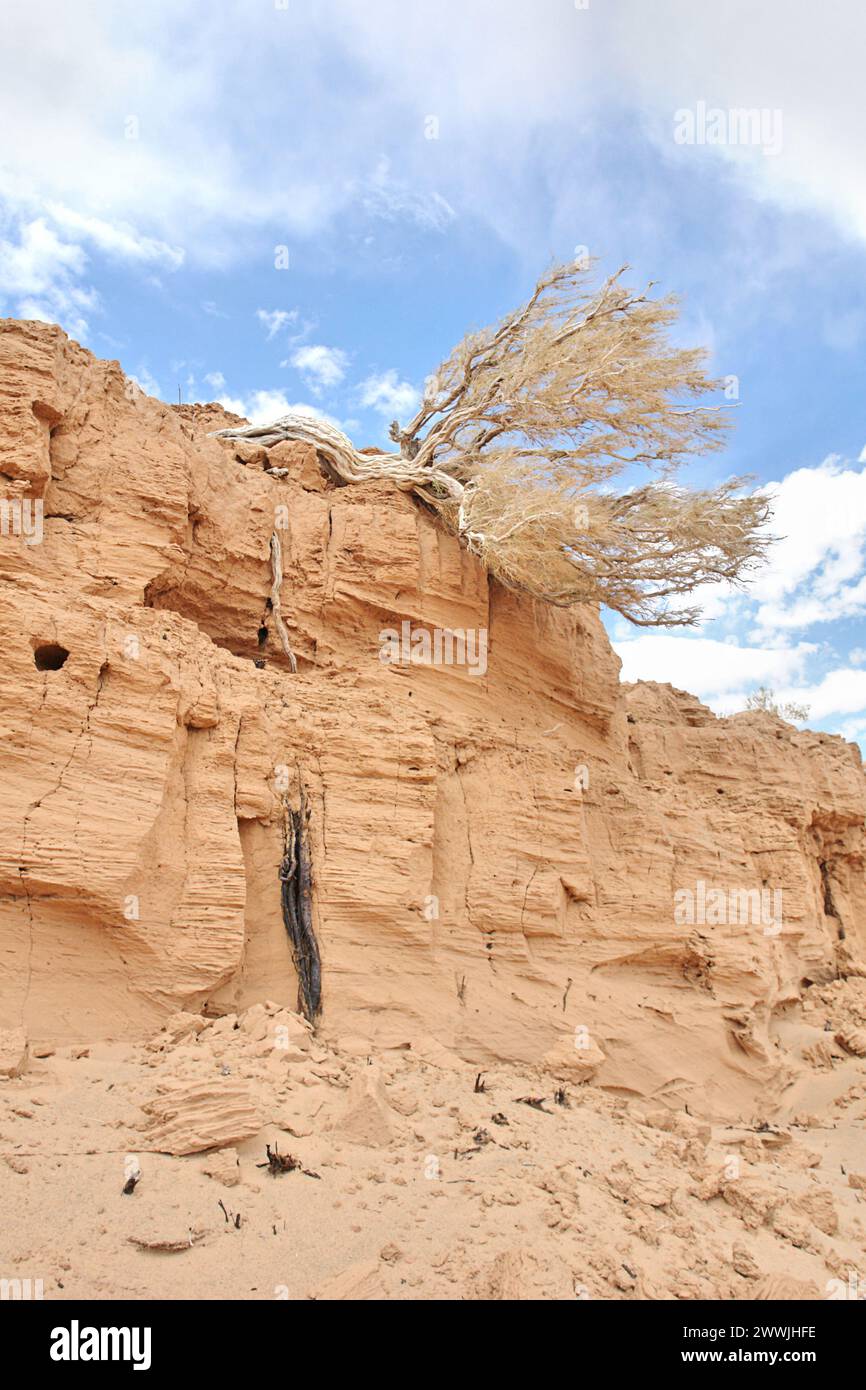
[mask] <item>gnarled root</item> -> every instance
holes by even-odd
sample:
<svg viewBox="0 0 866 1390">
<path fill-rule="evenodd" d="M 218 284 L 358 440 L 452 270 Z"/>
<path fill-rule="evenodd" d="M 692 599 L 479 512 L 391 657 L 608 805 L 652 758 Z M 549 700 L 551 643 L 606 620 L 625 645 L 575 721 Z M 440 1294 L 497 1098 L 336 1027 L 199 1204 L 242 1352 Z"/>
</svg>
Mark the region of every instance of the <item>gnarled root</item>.
<svg viewBox="0 0 866 1390">
<path fill-rule="evenodd" d="M 321 959 L 312 924 L 312 871 L 308 837 L 309 807 L 301 784 L 299 810 L 293 810 L 286 800 L 284 828 L 284 853 L 279 872 L 283 919 L 291 943 L 293 959 L 298 976 L 298 1008 L 313 1023 L 321 1010 Z"/>
<path fill-rule="evenodd" d="M 297 662 L 289 642 L 288 635 L 282 615 L 280 594 L 283 578 L 281 545 L 278 534 L 275 530 L 271 536 L 270 547 L 272 578 L 272 585 L 270 594 L 272 615 L 282 648 L 289 661 L 292 673 L 297 673 Z"/>
</svg>

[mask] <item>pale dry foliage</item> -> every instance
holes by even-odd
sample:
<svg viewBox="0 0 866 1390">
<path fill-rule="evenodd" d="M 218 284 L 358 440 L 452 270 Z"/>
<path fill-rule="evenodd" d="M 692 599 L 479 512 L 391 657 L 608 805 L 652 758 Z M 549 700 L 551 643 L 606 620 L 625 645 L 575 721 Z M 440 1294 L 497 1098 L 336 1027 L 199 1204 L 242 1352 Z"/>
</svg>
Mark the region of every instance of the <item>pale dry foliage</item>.
<svg viewBox="0 0 866 1390">
<path fill-rule="evenodd" d="M 766 712 L 793 723 L 803 722 L 808 719 L 811 706 L 794 702 L 778 702 L 773 689 L 761 686 L 746 698 L 745 709 L 750 712 L 755 711 Z"/>
<path fill-rule="evenodd" d="M 624 268 L 592 290 L 585 265 L 561 265 L 544 274 L 528 301 L 494 327 L 468 334 L 430 378 L 416 416 L 402 427 L 395 421 L 390 431 L 400 453 L 361 453 L 340 430 L 308 415 L 292 414 L 267 425 L 218 432 L 223 437 L 253 438 L 266 446 L 287 438 L 312 442 L 333 472 L 346 483 L 384 477 L 426 501 L 501 583 L 558 606 L 600 601 L 640 626 L 681 626 L 697 621 L 698 607 L 680 602 L 703 582 L 739 582 L 766 553 L 768 499 L 743 490 L 746 479 L 733 479 L 706 491 L 677 486 L 675 472 L 688 460 L 723 444 L 727 408 L 704 402 L 721 385 L 707 376 L 703 350 L 674 348 L 667 334 L 677 315 L 676 301 L 633 292 L 620 282 Z"/>
</svg>

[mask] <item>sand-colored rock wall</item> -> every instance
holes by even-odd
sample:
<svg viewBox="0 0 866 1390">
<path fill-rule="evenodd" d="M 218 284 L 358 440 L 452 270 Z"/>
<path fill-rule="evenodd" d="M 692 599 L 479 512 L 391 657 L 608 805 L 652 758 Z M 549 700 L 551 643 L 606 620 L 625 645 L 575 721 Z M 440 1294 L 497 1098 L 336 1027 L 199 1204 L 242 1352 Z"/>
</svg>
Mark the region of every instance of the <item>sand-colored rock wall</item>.
<svg viewBox="0 0 866 1390">
<path fill-rule="evenodd" d="M 53 1042 L 141 1036 L 177 1009 L 218 1013 L 268 999 L 295 1008 L 297 983 L 278 902 L 284 792 L 308 791 L 316 928 L 324 970 L 323 1036 L 358 1034 L 386 1047 L 435 1040 L 479 1063 L 509 1060 L 590 1076 L 605 1089 L 721 1115 L 739 1113 L 756 1097 L 780 1097 L 803 1063 L 786 1044 L 785 1024 L 806 988 L 865 970 L 864 775 L 856 747 L 755 713 L 721 721 L 692 697 L 662 685 L 621 686 L 618 665 L 595 610 L 551 610 L 502 590 L 414 501 L 385 484 L 336 487 L 306 445 L 260 450 L 207 437 L 228 419 L 219 407 L 168 407 L 141 394 L 115 363 L 100 362 L 53 326 L 0 320 L 0 495 L 8 499 L 0 545 L 0 1026 Z M 473 663 L 401 665 L 380 660 L 384 632 L 460 630 L 487 644 Z M 270 537 L 277 527 L 283 546 L 282 608 L 300 670 L 291 676 L 269 613 Z"/>
</svg>

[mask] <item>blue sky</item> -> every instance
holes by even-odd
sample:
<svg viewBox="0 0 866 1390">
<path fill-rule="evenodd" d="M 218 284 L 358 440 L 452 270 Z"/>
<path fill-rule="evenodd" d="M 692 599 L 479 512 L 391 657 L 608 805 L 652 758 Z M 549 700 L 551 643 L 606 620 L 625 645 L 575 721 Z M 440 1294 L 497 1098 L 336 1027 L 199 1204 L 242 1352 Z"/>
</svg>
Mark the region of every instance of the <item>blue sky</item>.
<svg viewBox="0 0 866 1390">
<path fill-rule="evenodd" d="M 853 0 L 816 7 L 805 0 L 734 0 L 700 7 L 686 0 L 437 0 L 258 0 L 5 2 L 0 25 L 0 313 L 57 321 L 99 356 L 116 358 L 148 390 L 169 400 L 219 399 L 257 420 L 302 403 L 339 421 L 359 445 L 383 442 L 389 420 L 409 415 L 425 378 L 467 329 L 489 323 L 521 300 L 550 259 L 568 259 L 585 246 L 605 273 L 628 261 L 632 280 L 683 296 L 679 340 L 709 347 L 713 373 L 737 378 L 737 424 L 727 451 L 691 468 L 696 484 L 748 471 L 775 493 L 780 544 L 747 595 L 710 591 L 701 629 L 678 634 L 637 631 L 610 614 L 608 624 L 627 676 L 671 680 L 727 713 L 761 683 L 811 706 L 810 725 L 866 741 L 866 124 L 862 78 L 866 9 Z M 756 111 L 757 125 L 737 125 L 732 111 Z"/>
</svg>

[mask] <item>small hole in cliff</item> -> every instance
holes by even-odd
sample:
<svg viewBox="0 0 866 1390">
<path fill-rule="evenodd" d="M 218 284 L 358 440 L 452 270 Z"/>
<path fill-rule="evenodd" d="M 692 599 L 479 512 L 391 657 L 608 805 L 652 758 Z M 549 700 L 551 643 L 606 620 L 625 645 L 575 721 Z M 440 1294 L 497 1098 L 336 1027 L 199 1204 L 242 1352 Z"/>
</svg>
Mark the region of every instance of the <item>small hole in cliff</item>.
<svg viewBox="0 0 866 1390">
<path fill-rule="evenodd" d="M 58 643 L 45 643 L 37 646 L 34 650 L 34 659 L 37 669 L 41 671 L 58 670 L 64 665 L 69 655 L 69 651 Z"/>
<path fill-rule="evenodd" d="M 263 625 L 258 629 L 257 639 L 259 647 L 263 647 L 266 643 L 268 639 L 269 633 L 267 626 Z"/>
</svg>

